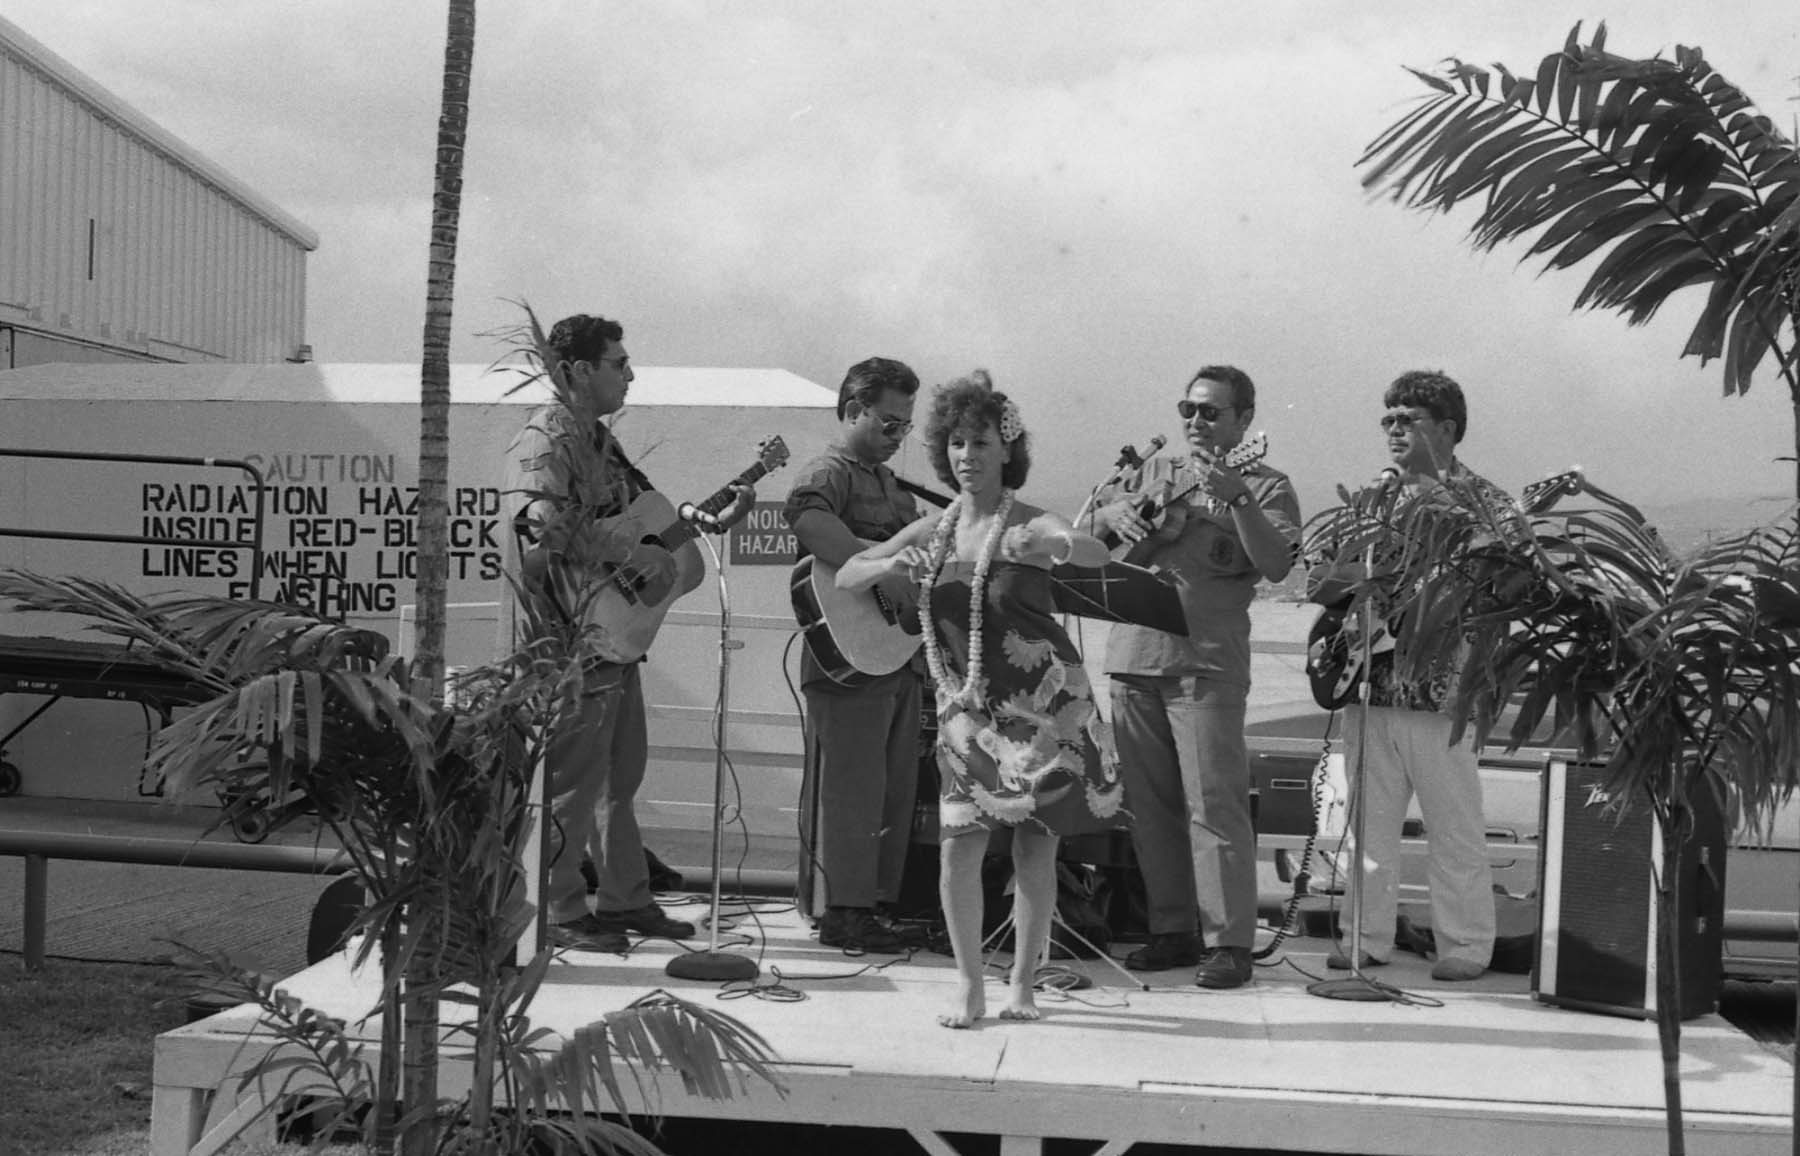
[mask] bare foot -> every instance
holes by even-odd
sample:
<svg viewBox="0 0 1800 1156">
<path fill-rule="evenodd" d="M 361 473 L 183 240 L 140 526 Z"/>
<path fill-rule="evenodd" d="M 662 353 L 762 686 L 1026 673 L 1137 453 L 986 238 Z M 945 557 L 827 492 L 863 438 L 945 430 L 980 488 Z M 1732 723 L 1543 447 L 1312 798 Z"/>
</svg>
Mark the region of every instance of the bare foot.
<svg viewBox="0 0 1800 1156">
<path fill-rule="evenodd" d="M 938 1015 L 937 1022 L 944 1027 L 954 1029 L 966 1029 L 985 1015 L 986 1008 L 984 991 L 979 979 L 972 984 L 965 979 L 959 986 L 959 993 L 949 1012 Z"/>
<path fill-rule="evenodd" d="M 1044 1012 L 1040 1012 L 1030 998 L 1026 998 L 1023 1002 L 1018 999 L 1008 999 L 1005 1007 L 1001 1008 L 1001 1019 L 1042 1019 Z"/>
<path fill-rule="evenodd" d="M 1014 990 L 998 1016 L 1003 1020 L 1034 1021 L 1042 1017 L 1041 1011 L 1035 1004 L 1032 990 L 1028 988 L 1022 993 Z"/>
</svg>

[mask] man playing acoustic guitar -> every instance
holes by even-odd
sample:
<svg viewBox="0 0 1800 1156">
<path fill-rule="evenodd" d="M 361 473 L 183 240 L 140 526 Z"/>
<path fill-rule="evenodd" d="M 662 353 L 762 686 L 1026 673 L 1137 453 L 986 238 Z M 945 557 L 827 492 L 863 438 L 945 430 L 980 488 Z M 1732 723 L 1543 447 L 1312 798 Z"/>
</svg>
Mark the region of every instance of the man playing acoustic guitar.
<svg viewBox="0 0 1800 1156">
<path fill-rule="evenodd" d="M 704 569 L 691 539 L 672 552 L 637 529 L 621 528 L 626 509 L 654 490 L 646 476 L 630 463 L 605 421 L 624 406 L 633 375 L 617 321 L 577 314 L 555 323 L 541 352 L 545 373 L 554 377 L 557 402 L 536 410 L 507 451 L 505 497 L 520 555 L 518 573 L 542 613 L 573 623 L 592 622 L 597 593 L 621 573 L 634 576 L 634 597 L 655 604 L 680 596 Z M 565 706 L 544 754 L 554 817 L 545 903 L 553 944 L 585 950 L 625 951 L 628 932 L 677 939 L 694 935 L 694 925 L 668 917 L 653 899 L 633 801 L 646 773 L 648 747 L 639 653 L 621 657 L 608 652 L 602 635 L 601 657 L 589 661 L 573 710 Z M 725 527 L 741 518 L 755 498 L 751 486 L 735 481 L 724 494 L 731 504 L 710 521 Z M 599 880 L 591 913 L 580 861 L 591 853 Z"/>
<path fill-rule="evenodd" d="M 921 680 L 916 657 L 877 675 L 827 667 L 814 652 L 812 631 L 802 654 L 802 687 L 806 702 L 806 746 L 801 804 L 800 897 L 808 916 L 823 906 L 818 942 L 850 950 L 892 952 L 902 947 L 900 936 L 876 918 L 876 904 L 897 900 L 910 837 L 920 762 Z M 835 569 L 870 543 L 888 539 L 918 518 L 917 504 L 885 463 L 897 452 L 911 428 L 919 378 L 909 367 L 890 358 L 872 357 L 849 368 L 837 400 L 840 440 L 800 470 L 786 501 L 785 517 L 796 533 L 802 555 Z M 896 580 L 881 590 L 898 624 L 917 624 L 916 590 Z"/>
<path fill-rule="evenodd" d="M 1231 366 L 1206 366 L 1194 375 L 1177 404 L 1191 456 L 1178 464 L 1152 457 L 1132 484 L 1099 494 L 1095 520 L 1126 544 L 1125 559 L 1171 576 L 1179 593 L 1189 634 L 1186 638 L 1136 625 L 1111 626 L 1104 665 L 1112 681 L 1112 719 L 1128 805 L 1137 819 L 1131 835 L 1146 887 L 1150 941 L 1124 961 L 1138 971 L 1198 965 L 1194 982 L 1205 988 L 1235 988 L 1252 979 L 1257 903 L 1254 833 L 1250 813 L 1250 773 L 1243 729 L 1250 681 L 1250 605 L 1258 582 L 1283 580 L 1292 564 L 1301 521 L 1297 498 L 1288 476 L 1257 462 L 1231 463 L 1254 418 L 1255 388 L 1247 374 Z M 1148 501 L 1151 495 L 1172 495 L 1173 501 Z"/>
</svg>

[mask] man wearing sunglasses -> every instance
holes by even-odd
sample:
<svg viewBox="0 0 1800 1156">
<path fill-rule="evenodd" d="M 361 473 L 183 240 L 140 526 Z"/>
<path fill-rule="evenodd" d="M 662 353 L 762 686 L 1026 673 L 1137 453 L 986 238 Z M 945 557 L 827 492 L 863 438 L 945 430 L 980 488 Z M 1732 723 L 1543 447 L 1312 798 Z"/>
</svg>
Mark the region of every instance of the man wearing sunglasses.
<svg viewBox="0 0 1800 1156">
<path fill-rule="evenodd" d="M 1112 680 L 1112 719 L 1128 806 L 1136 817 L 1132 837 L 1147 892 L 1149 942 L 1126 959 L 1127 966 L 1148 972 L 1196 965 L 1195 982 L 1205 988 L 1235 988 L 1250 981 L 1257 914 L 1256 863 L 1244 721 L 1250 681 L 1250 605 L 1259 581 L 1281 581 L 1291 568 L 1301 520 L 1297 497 L 1288 476 L 1259 462 L 1232 466 L 1226 458 L 1243 442 L 1253 423 L 1256 396 L 1251 378 L 1233 366 L 1202 367 L 1190 381 L 1175 408 L 1183 424 L 1189 455 L 1178 462 L 1154 457 L 1123 488 L 1099 495 L 1096 521 L 1136 548 L 1133 556 L 1172 579 L 1180 595 L 1189 635 L 1185 638 L 1133 624 L 1112 626 L 1104 665 Z M 1161 510 L 1145 509 L 1145 495 L 1183 493 Z"/>
<path fill-rule="evenodd" d="M 801 654 L 802 689 L 806 700 L 806 746 L 800 812 L 802 834 L 799 897 L 807 915 L 819 912 L 819 943 L 854 951 L 894 952 L 903 946 L 901 937 L 877 913 L 877 906 L 897 900 L 910 841 L 920 762 L 921 683 L 918 658 L 884 675 L 834 677 L 807 646 Z M 908 366 L 891 358 L 871 357 L 849 368 L 838 398 L 839 439 L 798 473 L 783 510 L 805 556 L 835 569 L 873 542 L 886 540 L 918 518 L 917 504 L 887 465 L 910 432 L 919 379 Z M 916 593 L 911 585 L 891 580 L 881 588 L 902 623 L 916 621 Z"/>
<path fill-rule="evenodd" d="M 1386 964 L 1394 944 L 1402 827 L 1411 797 L 1417 795 L 1426 832 L 1433 935 L 1438 957 L 1431 974 L 1440 981 L 1467 981 L 1481 976 L 1491 960 L 1496 920 L 1476 752 L 1468 743 L 1450 746 L 1451 720 L 1440 712 L 1458 671 L 1443 664 L 1415 682 L 1396 680 L 1391 648 L 1372 656 L 1367 673 L 1369 703 L 1345 706 L 1344 749 L 1348 752 L 1350 781 L 1358 786 L 1364 810 L 1360 873 L 1350 883 L 1363 891 L 1360 968 Z M 1501 509 L 1511 505 L 1509 496 L 1465 467 L 1454 452 L 1468 430 L 1467 404 L 1459 384 L 1441 372 L 1417 370 L 1401 374 L 1386 390 L 1380 422 L 1390 462 L 1378 485 L 1396 487 L 1402 500 L 1432 500 L 1442 478 L 1461 478 L 1460 488 Z M 1330 549 L 1308 575 L 1309 598 L 1327 605 L 1344 602 L 1368 566 L 1363 560 L 1332 557 Z M 1341 971 L 1351 968 L 1346 949 L 1330 954 L 1327 966 Z"/>
</svg>

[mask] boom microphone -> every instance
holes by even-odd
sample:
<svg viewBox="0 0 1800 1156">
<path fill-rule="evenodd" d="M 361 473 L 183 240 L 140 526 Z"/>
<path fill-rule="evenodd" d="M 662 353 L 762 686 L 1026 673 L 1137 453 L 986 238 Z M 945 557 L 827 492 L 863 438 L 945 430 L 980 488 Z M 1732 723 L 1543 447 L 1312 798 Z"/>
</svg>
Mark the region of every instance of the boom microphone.
<svg viewBox="0 0 1800 1156">
<path fill-rule="evenodd" d="M 1122 471 L 1128 468 L 1138 467 L 1142 465 L 1143 459 L 1134 445 L 1128 443 L 1120 448 L 1118 457 L 1115 462 L 1115 470 Z"/>
</svg>

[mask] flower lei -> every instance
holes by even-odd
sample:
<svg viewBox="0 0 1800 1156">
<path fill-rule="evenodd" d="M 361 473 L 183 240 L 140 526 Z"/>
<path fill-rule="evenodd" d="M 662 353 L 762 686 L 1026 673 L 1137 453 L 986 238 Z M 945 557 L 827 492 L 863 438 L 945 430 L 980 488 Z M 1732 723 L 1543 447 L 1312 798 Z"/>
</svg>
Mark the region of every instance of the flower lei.
<svg viewBox="0 0 1800 1156">
<path fill-rule="evenodd" d="M 981 686 L 983 663 L 983 639 L 982 628 L 987 577 L 1014 500 L 1014 491 L 1004 488 L 993 522 L 977 557 L 970 593 L 969 649 L 967 670 L 961 688 L 956 687 L 945 665 L 941 649 L 938 645 L 931 610 L 931 593 L 949 554 L 951 537 L 970 506 L 966 493 L 959 494 L 945 511 L 935 531 L 929 547 L 930 570 L 920 594 L 919 610 L 923 641 L 928 667 L 940 696 L 974 706 L 970 697 Z"/>
</svg>

